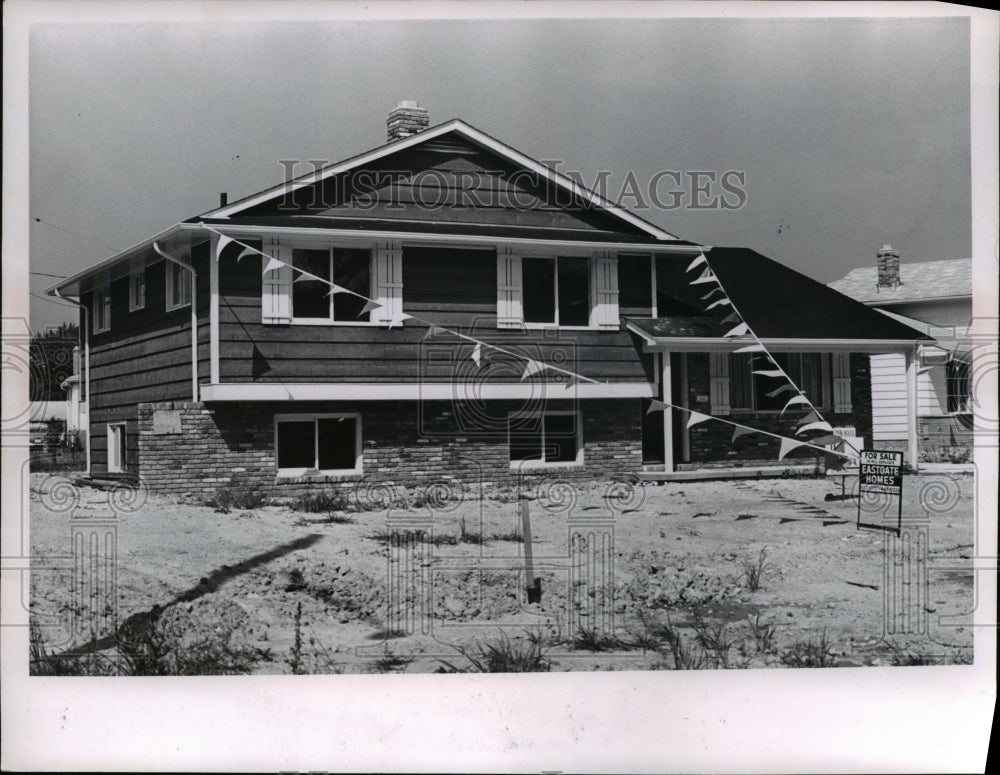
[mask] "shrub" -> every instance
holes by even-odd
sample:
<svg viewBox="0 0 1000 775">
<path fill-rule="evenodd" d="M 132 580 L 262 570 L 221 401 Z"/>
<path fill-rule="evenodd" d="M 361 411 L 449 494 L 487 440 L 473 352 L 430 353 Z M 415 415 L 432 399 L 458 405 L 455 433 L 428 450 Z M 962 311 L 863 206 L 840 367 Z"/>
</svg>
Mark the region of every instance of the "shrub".
<svg viewBox="0 0 1000 775">
<path fill-rule="evenodd" d="M 292 507 L 295 511 L 310 513 L 320 513 L 345 510 L 347 506 L 347 499 L 342 491 L 334 490 L 303 494 L 294 500 Z"/>
<path fill-rule="evenodd" d="M 798 641 L 782 654 L 782 663 L 792 667 L 827 667 L 835 665 L 835 660 L 831 650 L 831 644 L 827 641 L 825 629 L 821 635 L 819 640 L 815 641 L 811 638 L 806 641 Z"/>
<path fill-rule="evenodd" d="M 257 508 L 265 504 L 265 496 L 257 487 L 247 484 L 230 482 L 217 490 L 213 498 L 207 500 L 207 505 L 212 506 L 218 513 L 228 513 L 233 509 L 247 510 Z"/>
<path fill-rule="evenodd" d="M 439 660 L 447 669 L 442 671 L 456 673 L 467 672 L 496 673 L 547 672 L 551 671 L 551 662 L 544 649 L 541 638 L 529 636 L 524 641 L 513 641 L 501 632 L 498 639 L 491 642 L 477 643 L 474 649 L 463 647 L 454 647 L 470 664 L 469 668 L 461 669 L 444 660 Z"/>
</svg>

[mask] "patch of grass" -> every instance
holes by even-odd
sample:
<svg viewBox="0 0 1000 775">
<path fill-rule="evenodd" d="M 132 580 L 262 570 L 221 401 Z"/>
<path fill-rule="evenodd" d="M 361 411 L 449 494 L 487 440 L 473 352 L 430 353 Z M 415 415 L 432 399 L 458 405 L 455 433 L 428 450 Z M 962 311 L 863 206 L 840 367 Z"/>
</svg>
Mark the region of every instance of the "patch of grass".
<svg viewBox="0 0 1000 775">
<path fill-rule="evenodd" d="M 426 532 L 421 530 L 400 530 L 396 531 L 380 528 L 368 536 L 373 540 L 388 545 L 395 541 L 404 542 L 413 541 L 429 543 L 435 546 L 448 545 L 455 545 L 459 544 L 459 538 L 453 535 L 443 534 L 436 534 L 430 535 Z"/>
<path fill-rule="evenodd" d="M 769 622 L 761 623 L 760 618 L 760 612 L 758 611 L 752 620 L 748 613 L 747 618 L 748 627 L 750 635 L 753 639 L 758 652 L 765 653 L 769 653 L 773 649 L 775 633 L 777 626 L 774 622 Z"/>
<path fill-rule="evenodd" d="M 516 529 L 505 533 L 491 533 L 488 540 L 495 541 L 504 541 L 518 543 L 524 543 L 524 538 L 520 530 Z"/>
<path fill-rule="evenodd" d="M 725 668 L 729 668 L 729 653 L 734 643 L 734 636 L 728 628 L 729 620 L 724 620 L 713 625 L 708 623 L 699 615 L 695 615 L 692 624 L 698 642 L 713 659 L 718 666 Z"/>
<path fill-rule="evenodd" d="M 465 517 L 459 517 L 459 540 L 463 543 L 468 543 L 482 545 L 485 541 L 482 532 L 472 531 L 468 529 Z"/>
<path fill-rule="evenodd" d="M 385 674 L 394 672 L 405 668 L 414 661 L 412 657 L 405 657 L 393 654 L 386 645 L 383 655 L 372 662 L 368 669 L 369 673 Z"/>
<path fill-rule="evenodd" d="M 760 549 L 758 556 L 755 560 L 742 560 L 741 563 L 744 572 L 744 576 L 748 589 L 753 592 L 758 590 L 765 574 L 771 570 L 773 566 L 772 563 L 767 562 L 767 547 Z"/>
<path fill-rule="evenodd" d="M 794 644 L 782 654 L 782 662 L 791 667 L 829 667 L 835 665 L 835 659 L 831 650 L 832 645 L 827 639 L 825 629 L 817 642 L 811 638 L 805 641 L 799 641 Z"/>
<path fill-rule="evenodd" d="M 470 668 L 462 669 L 449 662 L 439 659 L 443 666 L 441 672 L 463 673 L 467 672 L 500 673 L 550 672 L 551 662 L 546 653 L 540 637 L 529 636 L 522 640 L 512 640 L 502 633 L 496 640 L 478 643 L 473 647 L 454 647 L 470 664 Z"/>
<path fill-rule="evenodd" d="M 232 509 L 247 510 L 257 508 L 265 504 L 266 500 L 262 492 L 257 488 L 248 484 L 230 482 L 217 490 L 213 497 L 206 501 L 206 505 L 213 507 L 217 513 L 229 513 Z"/>
<path fill-rule="evenodd" d="M 29 676 L 113 676 L 122 674 L 121 662 L 101 654 L 94 653 L 79 655 L 61 656 L 48 651 L 36 622 L 29 622 Z"/>
<path fill-rule="evenodd" d="M 603 652 L 626 649 L 635 647 L 614 635 L 608 634 L 596 628 L 588 628 L 580 626 L 572 643 L 573 649 L 595 652 Z"/>
<path fill-rule="evenodd" d="M 891 643 L 889 645 L 893 653 L 892 666 L 916 666 L 935 665 L 940 664 L 940 659 L 925 654 L 921 652 L 912 652 L 902 648 L 895 644 Z"/>
</svg>

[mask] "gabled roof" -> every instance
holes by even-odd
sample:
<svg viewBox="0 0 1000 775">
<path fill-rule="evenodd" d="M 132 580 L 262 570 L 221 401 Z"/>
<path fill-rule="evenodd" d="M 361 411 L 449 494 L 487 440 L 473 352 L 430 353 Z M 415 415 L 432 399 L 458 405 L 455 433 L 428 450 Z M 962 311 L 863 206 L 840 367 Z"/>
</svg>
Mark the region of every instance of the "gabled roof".
<svg viewBox="0 0 1000 775">
<path fill-rule="evenodd" d="M 873 266 L 854 269 L 842 278 L 828 285 L 834 289 L 864 303 L 878 306 L 921 301 L 939 300 L 965 297 L 972 299 L 972 258 L 909 263 L 900 262 L 900 286 L 877 288 L 877 269 Z"/>
<path fill-rule="evenodd" d="M 850 298 L 803 274 L 747 248 L 714 247 L 706 252 L 709 264 L 735 309 L 758 337 L 771 340 L 887 341 L 907 342 L 929 339 L 926 335 Z M 721 337 L 734 326 L 720 323 L 730 307 L 722 307 L 723 314 L 665 316 L 654 320 L 629 319 L 629 324 L 653 339 L 664 338 Z M 689 284 L 699 274 L 686 271 L 691 261 L 684 256 L 674 261 L 660 261 L 657 267 L 658 281 L 666 280 L 673 295 L 703 310 L 709 302 L 700 299 L 714 286 L 710 284 Z"/>
<path fill-rule="evenodd" d="M 287 181 L 237 201 L 207 212 L 192 220 L 230 218 L 270 202 L 284 201 L 291 194 L 303 188 L 314 186 L 351 170 L 361 169 L 408 149 L 431 143 L 444 135 L 453 134 L 481 148 L 504 162 L 527 170 L 573 197 L 601 210 L 632 229 L 637 229 L 652 239 L 674 241 L 678 238 L 608 200 L 549 167 L 459 119 L 454 119 L 403 139 L 397 140 L 295 179 Z"/>
</svg>

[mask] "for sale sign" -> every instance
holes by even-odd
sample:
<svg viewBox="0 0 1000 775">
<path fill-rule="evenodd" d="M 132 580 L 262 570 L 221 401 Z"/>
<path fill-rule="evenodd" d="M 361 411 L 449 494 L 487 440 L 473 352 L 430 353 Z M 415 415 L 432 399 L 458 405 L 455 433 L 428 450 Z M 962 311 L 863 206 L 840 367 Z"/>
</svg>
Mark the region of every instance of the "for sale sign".
<svg viewBox="0 0 1000 775">
<path fill-rule="evenodd" d="M 901 469 L 903 456 L 901 452 L 865 450 L 860 453 L 859 487 L 861 492 L 884 493 L 900 496 L 902 487 L 902 478 Z"/>
</svg>

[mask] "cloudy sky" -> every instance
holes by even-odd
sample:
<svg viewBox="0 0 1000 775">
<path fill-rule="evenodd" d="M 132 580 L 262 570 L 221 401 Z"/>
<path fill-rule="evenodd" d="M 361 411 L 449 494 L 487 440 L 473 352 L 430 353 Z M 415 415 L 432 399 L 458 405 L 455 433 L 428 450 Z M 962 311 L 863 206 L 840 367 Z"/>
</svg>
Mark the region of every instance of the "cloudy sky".
<svg viewBox="0 0 1000 775">
<path fill-rule="evenodd" d="M 160 23 L 37 24 L 30 33 L 30 266 L 33 294 L 64 276 L 217 204 L 221 190 L 233 200 L 283 180 L 282 159 L 336 161 L 385 142 L 385 114 L 402 99 L 415 99 L 430 110 L 432 125 L 457 116 L 535 158 L 555 162 L 592 184 L 603 171 L 611 199 L 625 192 L 624 204 L 679 237 L 712 245 L 746 245 L 826 282 L 873 261 L 876 248 L 891 242 L 908 262 L 970 256 L 969 22 L 965 19 L 711 19 L 237 22 L 231 19 Z M 659 171 L 677 172 L 689 190 L 690 171 L 722 173 L 743 172 L 746 203 L 738 209 L 693 209 L 690 189 L 673 210 L 657 206 L 648 195 L 649 182 Z M 32 296 L 33 329 L 68 319 L 64 308 Z M 660 202 L 669 202 L 672 179 L 660 177 Z M 723 192 L 713 186 L 700 202 Z"/>
</svg>

